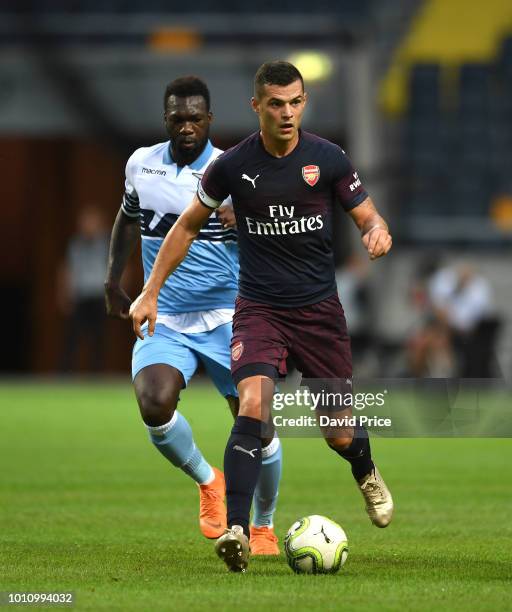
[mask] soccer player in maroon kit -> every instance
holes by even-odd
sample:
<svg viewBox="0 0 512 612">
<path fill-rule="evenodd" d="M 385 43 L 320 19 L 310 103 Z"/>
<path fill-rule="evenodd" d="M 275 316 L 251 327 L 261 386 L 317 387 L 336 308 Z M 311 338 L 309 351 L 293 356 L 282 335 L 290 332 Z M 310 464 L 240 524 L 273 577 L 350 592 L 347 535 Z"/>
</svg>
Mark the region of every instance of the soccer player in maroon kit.
<svg viewBox="0 0 512 612">
<path fill-rule="evenodd" d="M 141 325 L 147 319 L 150 336 L 155 326 L 158 293 L 167 276 L 174 271 L 185 256 L 190 245 L 211 213 L 230 195 L 237 220 L 240 264 L 239 292 L 233 323 L 231 371 L 240 396 L 240 410 L 226 447 L 224 462 L 226 485 L 228 530 L 217 540 L 216 551 L 231 571 L 245 571 L 249 557 L 249 517 L 251 502 L 261 466 L 262 425 L 269 419 L 275 379 L 286 374 L 286 357 L 290 355 L 305 378 L 346 380 L 352 377 L 350 345 L 343 310 L 337 296 L 332 248 L 332 208 L 339 202 L 356 223 L 371 260 L 383 256 L 390 250 L 392 241 L 385 221 L 378 213 L 344 151 L 333 143 L 299 129 L 307 98 L 301 74 L 292 64 L 278 61 L 263 64 L 256 74 L 252 106 L 259 118 L 260 130 L 221 155 L 209 166 L 199 186 L 197 195 L 167 235 L 144 289 L 130 309 L 135 332 L 142 339 Z M 369 518 L 377 527 L 386 527 L 392 518 L 393 504 L 391 495 L 372 460 L 367 432 L 359 425 L 338 428 L 335 433 L 324 432 L 328 445 L 351 464 L 352 473 L 364 497 Z M 350 407 L 336 415 L 351 415 Z"/>
</svg>

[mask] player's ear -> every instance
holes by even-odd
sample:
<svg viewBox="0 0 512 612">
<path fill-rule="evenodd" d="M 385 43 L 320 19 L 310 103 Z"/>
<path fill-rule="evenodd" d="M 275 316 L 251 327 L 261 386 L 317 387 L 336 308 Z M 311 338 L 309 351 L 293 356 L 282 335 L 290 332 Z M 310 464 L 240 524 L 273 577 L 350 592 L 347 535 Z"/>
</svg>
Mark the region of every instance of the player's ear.
<svg viewBox="0 0 512 612">
<path fill-rule="evenodd" d="M 252 108 L 255 113 L 259 114 L 259 101 L 254 97 L 252 97 L 251 100 L 251 104 Z"/>
<path fill-rule="evenodd" d="M 307 92 L 305 92 L 303 93 L 304 101 L 305 106 L 308 100 L 308 97 Z"/>
<path fill-rule="evenodd" d="M 212 123 L 213 119 L 213 113 L 210 111 L 209 110 L 207 115 L 208 121 L 208 123 Z"/>
</svg>

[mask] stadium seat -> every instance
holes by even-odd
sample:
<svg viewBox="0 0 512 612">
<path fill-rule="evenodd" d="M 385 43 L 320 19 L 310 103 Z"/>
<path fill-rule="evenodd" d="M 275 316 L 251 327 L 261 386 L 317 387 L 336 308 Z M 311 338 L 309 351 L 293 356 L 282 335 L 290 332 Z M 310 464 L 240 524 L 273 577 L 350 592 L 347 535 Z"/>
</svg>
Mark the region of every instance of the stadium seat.
<svg viewBox="0 0 512 612">
<path fill-rule="evenodd" d="M 453 214 L 468 217 L 487 217 L 488 213 L 491 194 L 491 183 L 490 176 L 481 170 L 477 171 L 470 166 L 461 165 L 460 167 L 453 171 L 450 188 L 448 192 Z"/>
<path fill-rule="evenodd" d="M 409 113 L 413 116 L 419 115 L 424 117 L 427 116 L 435 116 L 440 112 L 441 106 L 441 96 L 440 92 L 441 70 L 439 64 L 416 64 L 411 70 L 409 83 L 410 95 L 410 102 Z"/>
<path fill-rule="evenodd" d="M 457 107 L 459 115 L 464 116 L 472 116 L 477 115 L 481 118 L 488 115 L 489 110 L 491 87 L 491 80 L 492 72 L 489 64 L 479 63 L 468 63 L 462 65 L 459 70 L 458 89 L 458 102 Z"/>
<path fill-rule="evenodd" d="M 506 184 L 512 165 L 512 35 L 503 41 L 499 58 L 493 64 L 487 61 L 462 63 L 458 68 L 455 81 L 443 80 L 440 65 L 435 63 L 418 63 L 411 68 L 409 80 L 409 109 L 404 118 L 404 164 L 409 173 L 407 183 L 412 204 L 408 208 L 411 215 L 440 213 L 446 216 L 488 216 L 489 205 L 493 192 Z M 445 196 L 439 199 L 439 193 Z"/>
<path fill-rule="evenodd" d="M 497 63 L 500 74 L 503 78 L 507 79 L 512 83 L 512 36 L 507 36 L 503 41 L 499 58 Z"/>
</svg>

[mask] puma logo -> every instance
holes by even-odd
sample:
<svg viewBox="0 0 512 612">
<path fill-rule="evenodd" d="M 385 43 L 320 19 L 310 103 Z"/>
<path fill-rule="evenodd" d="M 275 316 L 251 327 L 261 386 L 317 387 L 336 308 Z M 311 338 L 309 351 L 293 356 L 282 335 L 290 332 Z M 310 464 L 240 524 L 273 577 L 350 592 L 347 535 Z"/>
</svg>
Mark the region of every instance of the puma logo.
<svg viewBox="0 0 512 612">
<path fill-rule="evenodd" d="M 318 535 L 322 534 L 324 537 L 327 544 L 331 543 L 332 541 L 327 535 L 324 530 L 324 526 L 322 525 L 321 531 L 313 535 Z"/>
<path fill-rule="evenodd" d="M 253 188 L 255 189 L 255 182 L 260 175 L 259 174 L 254 177 L 254 179 L 250 178 L 247 174 L 244 173 L 242 176 L 242 180 L 246 180 L 252 183 Z"/>
<path fill-rule="evenodd" d="M 252 458 L 256 458 L 255 457 L 254 453 L 258 450 L 257 448 L 250 450 L 248 450 L 238 445 L 233 446 L 233 450 L 237 450 L 247 454 L 251 456 Z"/>
</svg>

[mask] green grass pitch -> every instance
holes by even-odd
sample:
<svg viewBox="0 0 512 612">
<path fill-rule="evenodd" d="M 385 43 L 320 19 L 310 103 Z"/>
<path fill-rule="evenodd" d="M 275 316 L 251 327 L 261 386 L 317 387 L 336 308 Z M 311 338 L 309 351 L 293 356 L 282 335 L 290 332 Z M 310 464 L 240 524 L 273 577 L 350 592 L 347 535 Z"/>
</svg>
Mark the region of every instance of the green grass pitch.
<svg viewBox="0 0 512 612">
<path fill-rule="evenodd" d="M 281 539 L 293 521 L 304 515 L 321 513 L 339 522 L 348 533 L 350 553 L 344 569 L 336 576 L 295 576 L 289 569 L 284 558 L 253 559 L 246 575 L 230 575 L 213 553 L 213 543 L 202 538 L 197 527 L 197 491 L 192 481 L 166 463 L 147 441 L 130 385 L 96 385 L 2 384 L 0 397 L 0 591 L 74 591 L 77 610 L 412 610 L 509 610 L 512 605 L 512 480 L 510 473 L 512 442 L 506 439 L 373 439 L 374 456 L 394 495 L 397 510 L 392 525 L 383 531 L 371 526 L 347 467 L 320 439 L 284 440 L 284 471 L 275 528 Z M 192 424 L 197 443 L 209 460 L 220 467 L 231 417 L 223 401 L 210 386 L 195 384 L 183 394 L 180 408 Z"/>
</svg>

